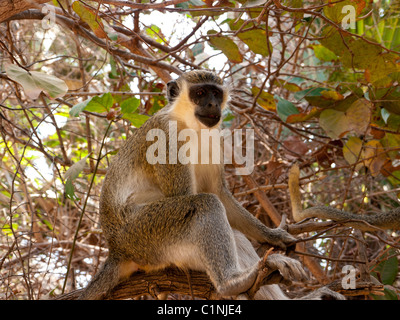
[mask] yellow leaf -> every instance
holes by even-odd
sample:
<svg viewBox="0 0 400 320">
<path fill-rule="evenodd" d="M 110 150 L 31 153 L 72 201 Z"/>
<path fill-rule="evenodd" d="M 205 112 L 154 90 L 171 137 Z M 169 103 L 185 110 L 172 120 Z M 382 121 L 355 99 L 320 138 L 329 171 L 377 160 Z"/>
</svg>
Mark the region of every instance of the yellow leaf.
<svg viewBox="0 0 400 320">
<path fill-rule="evenodd" d="M 362 140 L 357 137 L 350 137 L 347 142 L 344 146 L 343 149 L 343 153 L 344 157 L 349 164 L 352 165 L 356 163 L 357 161 L 361 160 L 361 155 L 360 153 L 362 149 Z M 363 166 L 362 162 L 356 165 L 355 169 L 358 170 Z"/>
<path fill-rule="evenodd" d="M 88 7 L 82 4 L 78 1 L 75 1 L 72 5 L 73 10 L 74 10 L 83 21 L 87 23 L 97 37 L 102 38 L 106 38 L 107 36 L 106 32 L 104 30 L 104 26 L 102 22 L 100 17 L 98 17 L 94 11 Z"/>
<path fill-rule="evenodd" d="M 275 111 L 276 109 L 276 103 L 273 95 L 267 92 L 263 91 L 262 91 L 257 100 L 257 101 L 260 105 L 262 107 L 267 110 Z M 260 90 L 259 88 L 255 87 L 254 86 L 251 90 L 254 97 L 255 97 L 259 94 Z"/>
<path fill-rule="evenodd" d="M 372 176 L 376 176 L 379 174 L 380 170 L 386 161 L 386 155 L 384 151 L 384 149 L 380 142 L 377 140 L 372 140 L 367 142 L 364 146 L 364 148 L 362 153 L 362 157 L 364 160 L 364 165 L 369 168 L 370 171 Z"/>
<path fill-rule="evenodd" d="M 344 96 L 338 92 L 337 91 L 329 90 L 324 90 L 326 91 L 322 91 L 321 94 L 324 98 L 337 101 L 345 99 L 344 98 Z"/>
<path fill-rule="evenodd" d="M 64 81 L 67 85 L 69 90 L 78 90 L 82 88 L 83 86 L 82 82 L 81 80 L 73 79 L 64 79 Z"/>
</svg>

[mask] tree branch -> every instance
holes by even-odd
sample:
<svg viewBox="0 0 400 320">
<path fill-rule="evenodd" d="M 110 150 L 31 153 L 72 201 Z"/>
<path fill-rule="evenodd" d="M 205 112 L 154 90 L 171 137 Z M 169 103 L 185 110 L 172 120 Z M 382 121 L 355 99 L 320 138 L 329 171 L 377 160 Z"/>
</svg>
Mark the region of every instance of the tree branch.
<svg viewBox="0 0 400 320">
<path fill-rule="evenodd" d="M 56 15 L 56 21 L 63 24 L 70 29 L 76 32 L 81 36 L 91 41 L 98 46 L 114 55 L 115 55 L 127 60 L 131 59 L 150 66 L 164 82 L 168 82 L 171 78 L 169 72 L 173 72 L 179 75 L 183 73 L 176 67 L 166 63 L 153 60 L 152 57 L 144 56 L 145 52 L 144 49 L 140 50 L 131 45 L 130 40 L 125 36 L 119 33 L 117 37 L 121 38 L 121 44 L 130 50 L 136 52 L 134 53 L 116 48 L 107 44 L 104 40 L 97 37 L 93 33 L 79 25 L 73 20 L 61 15 Z M 19 13 L 7 19 L 9 21 L 23 19 L 42 19 L 46 16 L 39 10 L 30 9 Z"/>
<path fill-rule="evenodd" d="M 213 299 L 217 298 L 217 294 L 209 278 L 206 273 L 190 270 L 186 273 L 176 268 L 170 268 L 155 272 L 147 273 L 142 271 L 134 273 L 130 278 L 122 282 L 115 287 L 105 299 L 114 300 L 136 298 L 145 295 L 149 295 L 156 297 L 161 293 L 166 292 L 178 294 L 189 295 L 193 294 L 195 297 L 205 299 Z M 56 297 L 55 300 L 76 300 L 79 296 L 82 290 L 76 290 Z M 188 281 L 188 274 L 191 282 Z"/>
<path fill-rule="evenodd" d="M 34 7 L 39 4 L 43 4 L 47 2 L 49 2 L 49 0 L 0 0 L 0 22 L 2 22 L 12 16 L 18 13 Z"/>
</svg>

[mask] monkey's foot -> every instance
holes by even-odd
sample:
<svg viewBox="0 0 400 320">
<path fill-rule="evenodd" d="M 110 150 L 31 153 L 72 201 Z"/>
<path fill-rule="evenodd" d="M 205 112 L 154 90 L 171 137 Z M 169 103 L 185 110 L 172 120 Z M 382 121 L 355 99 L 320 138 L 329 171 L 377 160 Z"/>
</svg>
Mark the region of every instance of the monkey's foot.
<svg viewBox="0 0 400 320">
<path fill-rule="evenodd" d="M 267 259 L 260 261 L 260 270 L 268 269 L 270 273 L 277 270 L 281 274 L 284 279 L 288 280 L 292 280 L 296 279 L 300 280 L 304 280 L 308 278 L 300 262 L 296 260 L 283 255 L 277 254 L 272 254 L 267 257 Z"/>
<path fill-rule="evenodd" d="M 299 261 L 293 259 L 279 254 L 275 254 L 269 255 L 270 251 L 268 251 L 263 259 L 259 263 L 259 269 L 257 277 L 252 287 L 247 292 L 248 296 L 252 299 L 261 286 L 273 284 L 277 283 L 290 284 L 292 280 L 296 279 L 299 280 L 307 279 L 308 278 Z"/>
</svg>

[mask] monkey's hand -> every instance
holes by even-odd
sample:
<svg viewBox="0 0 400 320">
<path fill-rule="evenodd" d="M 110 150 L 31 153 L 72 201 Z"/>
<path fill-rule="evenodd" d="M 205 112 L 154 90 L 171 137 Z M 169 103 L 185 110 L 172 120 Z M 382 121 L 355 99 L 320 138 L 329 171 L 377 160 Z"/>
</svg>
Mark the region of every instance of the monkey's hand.
<svg viewBox="0 0 400 320">
<path fill-rule="evenodd" d="M 265 239 L 266 238 L 264 243 L 268 244 L 272 246 L 278 247 L 284 250 L 285 250 L 290 246 L 294 244 L 295 244 L 297 239 L 290 234 L 284 230 L 280 228 L 276 228 L 274 229 L 268 229 L 268 233 L 265 235 Z"/>
</svg>

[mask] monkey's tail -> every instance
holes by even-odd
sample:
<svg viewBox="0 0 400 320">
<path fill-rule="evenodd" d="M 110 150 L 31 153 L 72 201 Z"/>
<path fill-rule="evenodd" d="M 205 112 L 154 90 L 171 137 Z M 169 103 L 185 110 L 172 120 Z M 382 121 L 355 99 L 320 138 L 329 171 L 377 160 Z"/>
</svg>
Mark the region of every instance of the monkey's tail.
<svg viewBox="0 0 400 320">
<path fill-rule="evenodd" d="M 118 283 L 120 278 L 119 271 L 119 263 L 117 259 L 112 259 L 108 258 L 99 272 L 95 276 L 79 297 L 79 300 L 99 300 L 103 298 L 108 294 L 111 289 L 115 287 Z"/>
<path fill-rule="evenodd" d="M 302 216 L 302 208 L 300 191 L 299 186 L 299 178 L 300 172 L 298 164 L 294 164 L 290 169 L 288 174 L 289 178 L 288 184 L 291 204 L 292 208 L 292 213 L 293 217 L 296 222 L 300 221 L 304 219 Z"/>
<path fill-rule="evenodd" d="M 354 221 L 348 222 L 352 227 L 357 228 L 364 231 L 376 231 L 376 227 L 383 229 L 391 229 L 400 230 L 400 207 L 386 213 L 364 214 L 363 215 L 345 211 L 339 210 L 331 207 L 321 206 L 317 206 L 308 208 L 301 212 L 300 216 L 304 219 L 310 217 L 314 217 L 324 219 L 328 219 L 336 221 L 357 220 L 361 221 Z"/>
<path fill-rule="evenodd" d="M 374 227 L 385 229 L 400 229 L 400 207 L 386 213 L 381 213 L 369 215 L 362 215 L 339 210 L 328 206 L 317 206 L 305 209 L 305 210 L 302 209 L 301 198 L 299 186 L 299 177 L 300 173 L 298 165 L 294 164 L 289 171 L 289 182 L 288 182 L 293 218 L 297 222 L 307 218 L 313 218 L 328 219 L 336 221 L 354 220 L 361 220 L 360 222 L 354 221 L 350 223 L 351 226 L 365 231 L 373 231 L 377 229 Z"/>
</svg>

